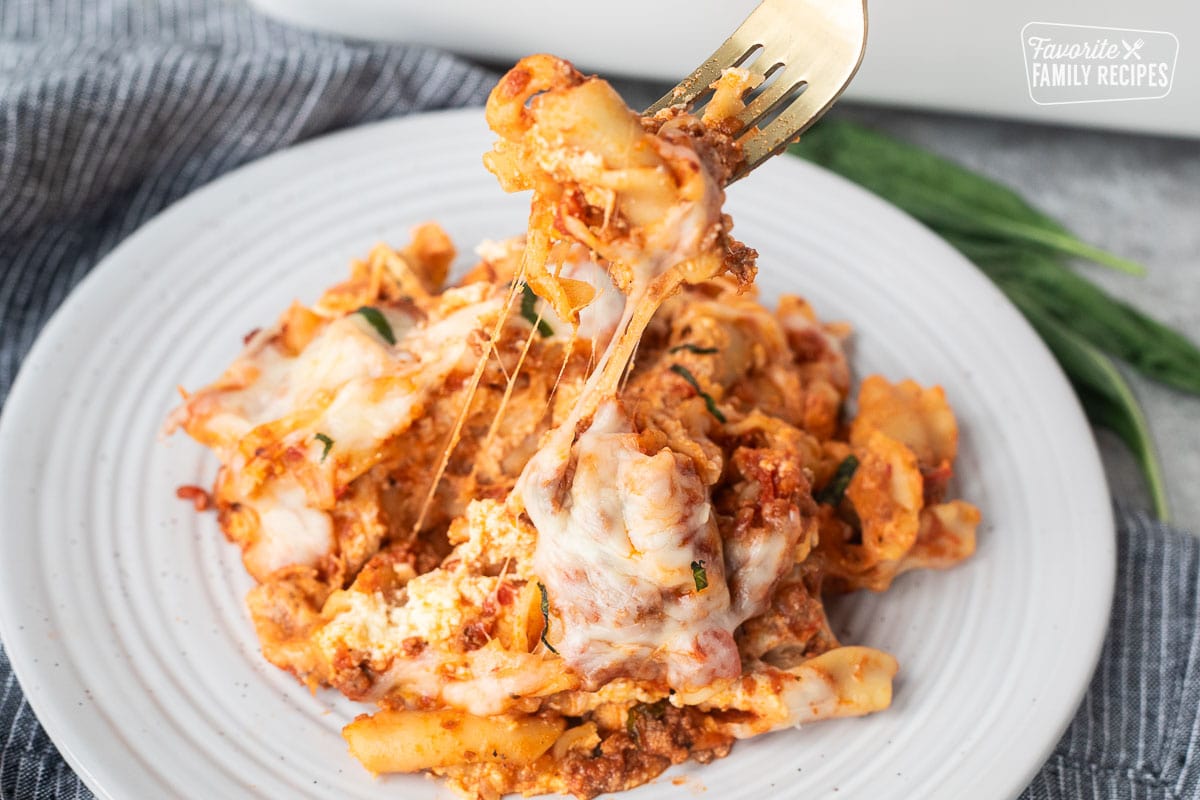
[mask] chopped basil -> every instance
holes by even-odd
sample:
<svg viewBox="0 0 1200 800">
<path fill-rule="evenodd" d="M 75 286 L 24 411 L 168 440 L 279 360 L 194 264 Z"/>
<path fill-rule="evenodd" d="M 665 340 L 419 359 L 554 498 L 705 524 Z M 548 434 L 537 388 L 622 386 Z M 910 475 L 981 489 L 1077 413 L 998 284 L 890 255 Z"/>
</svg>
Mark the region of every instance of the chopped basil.
<svg viewBox="0 0 1200 800">
<path fill-rule="evenodd" d="M 553 335 L 553 330 L 544 319 L 540 318 L 535 309 L 536 303 L 538 298 L 528 284 L 522 284 L 522 295 L 520 312 L 523 318 L 530 322 L 537 330 L 542 337 L 549 337 Z"/>
<path fill-rule="evenodd" d="M 670 369 L 690 383 L 697 392 L 704 400 L 708 411 L 717 419 L 724 424 L 727 421 L 724 415 L 717 406 L 715 401 L 710 395 L 702 390 L 697 380 L 689 370 L 681 365 L 677 364 L 672 364 Z"/>
<path fill-rule="evenodd" d="M 705 567 L 705 561 L 692 561 L 690 566 L 692 571 L 693 577 L 697 591 L 702 591 L 707 588 L 709 584 Z"/>
<path fill-rule="evenodd" d="M 855 455 L 848 455 L 839 465 L 829 483 L 814 495 L 814 499 L 820 503 L 836 506 L 840 504 L 855 472 L 859 465 L 859 461 Z"/>
<path fill-rule="evenodd" d="M 549 651 L 558 654 L 558 651 L 550 644 L 546 638 L 546 634 L 549 628 L 549 604 L 547 591 L 544 585 L 540 581 L 536 583 L 540 593 L 540 607 L 544 622 L 543 630 L 540 637 L 541 641 Z"/>
<path fill-rule="evenodd" d="M 649 717 L 655 719 L 662 719 L 665 715 L 668 699 L 664 698 L 650 704 L 644 703 L 638 703 L 631 707 L 627 713 L 626 730 L 629 736 L 636 741 L 640 740 L 637 724 L 638 720 L 643 717 Z"/>
<path fill-rule="evenodd" d="M 317 433 L 314 437 L 315 440 L 320 441 L 324 445 L 320 460 L 322 464 L 329 454 L 334 442 L 330 437 L 322 433 Z"/>
<path fill-rule="evenodd" d="M 371 306 L 364 306 L 359 308 L 354 312 L 361 315 L 389 345 L 396 345 L 396 340 L 393 331 L 387 319 L 379 309 Z"/>
<path fill-rule="evenodd" d="M 709 355 L 719 353 L 718 348 L 712 347 L 701 347 L 697 345 L 689 343 L 685 343 L 669 348 L 668 353 L 673 354 L 681 351 L 685 351 L 700 355 Z"/>
</svg>

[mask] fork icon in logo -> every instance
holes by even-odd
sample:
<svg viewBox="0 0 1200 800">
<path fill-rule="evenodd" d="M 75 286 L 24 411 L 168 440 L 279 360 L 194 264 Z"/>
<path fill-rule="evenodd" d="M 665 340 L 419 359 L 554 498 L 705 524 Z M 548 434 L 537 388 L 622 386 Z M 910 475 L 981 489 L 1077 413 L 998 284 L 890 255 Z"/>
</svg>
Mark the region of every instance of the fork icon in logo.
<svg viewBox="0 0 1200 800">
<path fill-rule="evenodd" d="M 1131 56 L 1140 61 L 1142 60 L 1142 56 L 1138 51 L 1142 48 L 1145 43 L 1143 39 L 1139 38 L 1131 45 L 1122 38 L 1121 42 L 1126 51 L 1122 59 L 1128 61 Z"/>
</svg>

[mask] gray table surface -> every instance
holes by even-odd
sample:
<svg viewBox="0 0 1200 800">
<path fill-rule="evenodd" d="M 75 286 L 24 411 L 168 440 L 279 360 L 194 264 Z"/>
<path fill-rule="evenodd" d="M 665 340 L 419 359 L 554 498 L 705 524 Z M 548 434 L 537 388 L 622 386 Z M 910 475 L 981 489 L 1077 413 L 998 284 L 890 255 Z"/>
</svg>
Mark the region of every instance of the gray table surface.
<svg viewBox="0 0 1200 800">
<path fill-rule="evenodd" d="M 1011 187 L 1088 242 L 1146 265 L 1148 275 L 1137 279 L 1096 265 L 1079 265 L 1082 271 L 1113 294 L 1149 312 L 1200 343 L 1200 141 L 1176 139 L 864 106 L 841 103 L 830 113 L 870 125 L 955 160 Z M 1200 535 L 1200 399 L 1143 379 L 1126 369 L 1160 451 L 1174 523 Z M 1149 499 L 1135 462 L 1115 435 L 1100 429 L 1097 437 L 1113 497 L 1133 507 L 1149 507 Z M 640 82 L 614 81 L 632 107 L 645 107 L 665 91 L 666 86 Z M 1128 103 L 1129 113 L 1136 113 L 1137 103 Z"/>
</svg>

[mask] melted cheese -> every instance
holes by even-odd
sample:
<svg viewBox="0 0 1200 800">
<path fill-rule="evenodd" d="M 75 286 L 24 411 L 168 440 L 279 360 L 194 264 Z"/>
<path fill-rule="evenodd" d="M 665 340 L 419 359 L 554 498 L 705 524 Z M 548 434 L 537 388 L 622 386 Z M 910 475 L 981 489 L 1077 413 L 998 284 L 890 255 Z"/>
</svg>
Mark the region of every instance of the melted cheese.
<svg viewBox="0 0 1200 800">
<path fill-rule="evenodd" d="M 309 507 L 304 492 L 294 481 L 282 479 L 273 482 L 267 489 L 244 503 L 258 514 L 260 534 L 244 555 L 247 566 L 255 575 L 266 575 L 291 564 L 314 564 L 334 546 L 333 524 L 328 513 Z"/>
<path fill-rule="evenodd" d="M 498 501 L 472 501 L 460 523 L 451 528 L 450 539 L 456 546 L 443 567 L 409 578 L 399 600 L 389 599 L 379 592 L 366 592 L 354 587 L 336 592 L 329 606 L 329 620 L 317 636 L 317 641 L 331 654 L 342 645 L 368 654 L 373 662 L 383 663 L 405 651 L 405 642 L 413 637 L 445 649 L 463 624 L 478 616 L 487 599 L 495 593 L 501 581 L 500 577 L 480 573 L 502 571 L 510 577 L 520 577 L 533 550 L 533 531 L 515 521 Z"/>
<path fill-rule="evenodd" d="M 279 328 L 257 335 L 219 383 L 189 400 L 168 425 L 193 424 L 218 450 L 227 469 L 222 499 L 240 503 L 255 513 L 258 525 L 245 554 L 246 565 L 259 580 L 285 565 L 315 566 L 336 547 L 331 522 L 325 510 L 336 504 L 337 492 L 379 462 L 386 443 L 404 432 L 424 413 L 428 402 L 455 371 L 470 371 L 476 362 L 473 334 L 497 316 L 504 303 L 494 286 L 480 284 L 444 291 L 430 321 L 419 325 L 414 313 L 404 309 L 380 308 L 396 341 L 390 345 L 361 314 L 355 313 L 324 323 L 298 355 L 289 355 L 279 340 Z"/>
<path fill-rule="evenodd" d="M 533 547 L 532 530 L 515 522 L 496 501 L 473 501 L 462 524 L 456 526 L 451 536 L 460 540 L 444 566 L 408 580 L 398 601 L 381 593 L 352 589 L 336 591 L 325 608 L 329 619 L 313 638 L 331 662 L 345 647 L 367 656 L 374 668 L 382 670 L 371 691 L 380 698 L 394 691 L 440 700 L 444 704 L 484 717 L 507 712 L 524 698 L 542 696 L 576 687 L 574 679 L 563 674 L 555 659 L 538 654 L 507 650 L 496 639 L 475 650 L 463 651 L 458 635 L 465 624 L 478 620 L 489 598 L 494 598 L 502 577 L 479 574 L 486 569 L 515 577 L 527 566 Z M 422 645 L 417 653 L 408 648 L 415 640 Z"/>
<path fill-rule="evenodd" d="M 695 692 L 721 678 L 735 678 L 741 668 L 732 630 L 742 621 L 731 614 L 721 543 L 706 490 L 689 459 L 664 449 L 650 456 L 641 451 L 631 423 L 614 401 L 602 404 L 589 428 L 564 452 L 564 437 L 556 437 L 529 462 L 519 487 L 528 515 L 539 533 L 532 568 L 545 584 L 560 627 L 556 649 L 583 677 L 587 685 L 597 686 L 615 675 L 630 675 L 652 680 L 663 679 L 678 691 Z M 698 590 L 691 566 L 703 561 L 709 586 Z"/>
<path fill-rule="evenodd" d="M 299 355 L 293 357 L 285 353 L 280 344 L 270 343 L 250 347 L 242 357 L 258 377 L 238 393 L 226 393 L 222 398 L 223 414 L 237 418 L 231 426 L 240 436 L 257 426 L 283 417 L 306 405 L 322 392 L 335 391 L 352 381 L 377 377 L 390 371 L 396 363 L 395 354 L 360 314 L 352 315 L 332 321 L 323 327 Z M 387 309 L 383 312 L 397 338 L 403 337 L 414 327 L 415 319 L 401 310 Z"/>
<path fill-rule="evenodd" d="M 361 314 L 352 314 L 329 323 L 322 329 L 292 363 L 283 385 L 255 422 L 259 423 L 284 416 L 291 411 L 306 404 L 319 392 L 334 390 L 353 381 L 378 377 L 393 370 L 397 361 L 395 353 Z M 414 327 L 413 317 L 399 310 L 381 309 L 395 336 L 401 340 Z"/>
<path fill-rule="evenodd" d="M 563 277 L 583 282 L 592 288 L 595 294 L 591 302 L 578 312 L 579 320 L 574 332 L 578 337 L 592 340 L 595 346 L 602 347 L 611 340 L 618 328 L 626 308 L 626 298 L 617 290 L 607 270 L 594 259 L 586 248 L 576 245 L 568 249 L 568 254 L 556 271 Z M 536 305 L 536 311 L 547 319 L 556 335 L 565 336 L 571 331 L 571 325 L 557 314 L 552 305 L 539 299 Z"/>
<path fill-rule="evenodd" d="M 316 432 L 322 432 L 335 441 L 335 451 L 368 452 L 410 425 L 423 409 L 424 398 L 442 386 L 451 372 L 474 366 L 469 334 L 483 326 L 484 318 L 495 314 L 501 306 L 498 298 L 470 303 L 432 324 L 414 329 L 381 357 L 388 359 L 386 364 L 371 365 L 370 359 L 355 372 L 337 367 L 319 375 L 344 379 L 335 384 L 334 397 L 319 417 L 299 435 L 308 442 Z M 352 327 L 361 336 L 365 335 L 359 322 L 348 318 L 339 322 Z M 319 451 L 309 447 L 309 457 L 320 459 Z M 343 349 L 335 350 L 331 361 L 336 364 Z"/>
<path fill-rule="evenodd" d="M 342 645 L 368 654 L 373 662 L 385 662 L 404 651 L 405 640 L 414 638 L 430 642 L 448 642 L 462 625 L 466 609 L 479 608 L 496 587 L 497 578 L 468 575 L 463 571 L 441 569 L 418 576 L 408 583 L 404 601 L 398 604 L 389 602 L 380 592 L 369 593 L 353 590 L 341 591 L 332 603 L 337 612 L 317 635 L 317 641 L 330 653 Z"/>
<path fill-rule="evenodd" d="M 510 500 L 527 512 L 539 534 L 533 568 L 550 593 L 559 625 L 557 648 L 567 662 L 593 688 L 620 674 L 664 682 L 689 696 L 741 673 L 733 631 L 760 603 L 731 604 L 720 537 L 705 486 L 690 458 L 667 449 L 644 454 L 632 425 L 616 401 L 619 384 L 654 312 L 682 283 L 707 280 L 725 268 L 726 246 L 722 186 L 682 129 L 668 124 L 650 134 L 605 82 L 583 77 L 542 56 L 518 64 L 516 81 L 497 90 L 488 101 L 489 122 L 504 138 L 484 160 L 508 190 L 534 187 L 528 242 L 524 267 L 531 286 L 550 289 L 550 301 L 564 319 L 575 314 L 555 282 L 561 273 L 546 262 L 549 243 L 565 235 L 607 260 L 613 280 L 627 295 L 609 342 L 569 417 L 548 435 L 523 472 Z M 572 204 L 578 195 L 605 214 L 602 225 Z M 708 586 L 698 589 L 693 567 L 706 573 Z M 738 565 L 749 572 L 760 566 L 743 557 Z M 779 574 L 772 564 L 768 585 Z"/>
</svg>

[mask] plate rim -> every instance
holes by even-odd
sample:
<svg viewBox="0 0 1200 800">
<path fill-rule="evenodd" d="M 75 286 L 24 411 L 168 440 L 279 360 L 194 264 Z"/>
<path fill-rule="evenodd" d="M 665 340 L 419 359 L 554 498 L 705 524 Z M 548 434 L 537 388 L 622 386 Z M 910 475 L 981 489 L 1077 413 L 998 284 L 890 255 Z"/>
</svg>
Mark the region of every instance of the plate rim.
<svg viewBox="0 0 1200 800">
<path fill-rule="evenodd" d="M 78 307 L 87 307 L 98 286 L 161 230 L 183 223 L 213 197 L 221 195 L 278 165 L 379 129 L 401 128 L 435 119 L 478 122 L 482 117 L 482 108 L 472 107 L 417 113 L 350 127 L 309 139 L 243 164 L 167 205 L 109 251 L 68 294 L 43 327 L 22 362 L 0 413 L 0 499 L 14 500 L 6 476 L 20 467 L 21 453 L 9 452 L 13 429 L 37 405 L 36 374 L 52 354 L 55 344 L 67 330 L 67 320 Z M 99 797 L 115 797 L 88 766 L 89 759 L 76 751 L 88 745 L 74 736 L 68 720 L 62 717 L 62 700 L 49 690 L 29 691 L 36 666 L 25 658 L 20 642 L 36 632 L 17 628 L 16 600 L 0 580 L 0 638 L 24 696 L 49 738 L 82 781 Z M 1116 578 L 1116 529 L 1109 491 L 1094 434 L 1086 437 L 1086 458 L 1096 486 L 1107 501 L 1097 510 L 1107 546 L 1097 550 L 1107 557 L 1095 568 L 1105 570 L 1098 587 L 1103 597 L 1103 623 L 1089 626 L 1087 657 L 1077 662 L 1088 666 L 1069 703 L 1072 711 L 1063 715 L 1039 756 L 1020 776 L 1014 776 L 1010 793 L 1018 793 L 1036 775 L 1073 719 L 1098 664 L 1109 625 Z M 969 260 L 911 216 L 868 190 L 828 170 L 797 158 L 790 159 L 796 167 L 817 172 L 839 185 L 874 214 L 891 215 L 942 252 L 948 262 L 974 273 L 974 279 L 1001 301 L 1016 324 L 1023 327 L 1054 374 L 1079 423 L 1092 432 L 1077 397 L 1050 351 L 1015 307 Z M 0 522 L 0 556 L 4 554 L 13 535 L 9 526 Z M 0 575 L 7 560 L 0 557 Z"/>
</svg>

